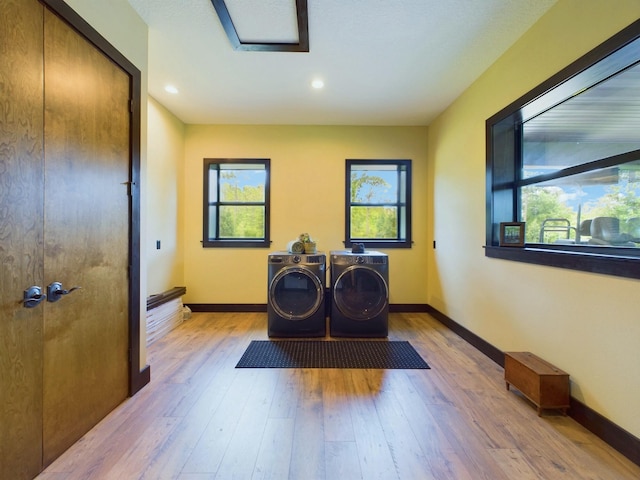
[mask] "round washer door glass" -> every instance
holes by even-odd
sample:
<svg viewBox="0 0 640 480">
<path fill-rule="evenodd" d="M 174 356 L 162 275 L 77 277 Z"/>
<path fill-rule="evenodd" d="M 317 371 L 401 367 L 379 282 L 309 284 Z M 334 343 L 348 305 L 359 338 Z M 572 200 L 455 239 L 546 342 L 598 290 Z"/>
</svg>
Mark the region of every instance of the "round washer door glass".
<svg viewBox="0 0 640 480">
<path fill-rule="evenodd" d="M 347 317 L 354 320 L 369 320 L 381 314 L 387 306 L 388 300 L 388 290 L 386 282 L 380 273 L 368 268 L 357 266 L 351 266 L 339 275 L 333 287 L 333 298 L 338 309 Z"/>
<path fill-rule="evenodd" d="M 303 320 L 314 314 L 323 303 L 324 297 L 323 286 L 317 276 L 307 269 L 299 267 L 290 267 L 280 270 L 272 279 L 269 290 L 269 300 L 276 313 L 282 317 L 291 320 Z"/>
</svg>

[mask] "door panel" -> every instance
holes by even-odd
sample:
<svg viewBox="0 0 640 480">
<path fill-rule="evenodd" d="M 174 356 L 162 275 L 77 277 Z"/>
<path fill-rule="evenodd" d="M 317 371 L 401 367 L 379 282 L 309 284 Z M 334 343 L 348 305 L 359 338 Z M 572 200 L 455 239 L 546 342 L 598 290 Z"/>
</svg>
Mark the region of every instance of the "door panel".
<svg viewBox="0 0 640 480">
<path fill-rule="evenodd" d="M 388 287 L 382 275 L 376 270 L 356 265 L 352 265 L 339 275 L 333 288 L 334 301 L 338 309 L 351 320 L 370 320 L 378 316 L 387 308 L 388 298 Z"/>
<path fill-rule="evenodd" d="M 277 273 L 271 281 L 269 292 L 269 299 L 275 312 L 281 317 L 294 321 L 304 320 L 315 313 L 324 303 L 324 286 L 313 272 L 301 267 L 286 267 Z"/>
<path fill-rule="evenodd" d="M 39 472 L 41 463 L 42 401 L 42 336 L 43 304 L 28 309 L 23 307 L 21 300 L 23 290 L 32 285 L 42 286 L 43 278 L 42 246 L 43 238 L 43 174 L 42 113 L 43 103 L 42 80 L 42 31 L 43 7 L 38 2 L 10 1 L 3 0 L 0 4 L 0 478 L 32 478 Z"/>
<path fill-rule="evenodd" d="M 128 389 L 128 317 L 129 211 L 128 182 L 130 178 L 129 91 L 129 76 L 56 16 L 46 11 L 45 19 L 45 283 L 61 282 L 64 289 L 81 288 L 61 297 L 57 302 L 47 302 L 44 323 L 44 464 L 47 465 L 127 397 Z"/>
</svg>

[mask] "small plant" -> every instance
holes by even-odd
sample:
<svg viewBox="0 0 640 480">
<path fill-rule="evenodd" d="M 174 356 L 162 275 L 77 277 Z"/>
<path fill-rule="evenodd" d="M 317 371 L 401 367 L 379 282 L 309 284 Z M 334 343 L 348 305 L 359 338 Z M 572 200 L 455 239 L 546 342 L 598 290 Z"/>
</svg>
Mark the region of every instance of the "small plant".
<svg viewBox="0 0 640 480">
<path fill-rule="evenodd" d="M 313 241 L 308 233 L 303 233 L 299 235 L 299 240 L 303 242 L 304 243 L 312 243 Z"/>
<path fill-rule="evenodd" d="M 304 245 L 305 253 L 316 253 L 317 251 L 316 243 L 311 237 L 308 233 L 303 233 L 299 235 L 299 239 Z"/>
</svg>

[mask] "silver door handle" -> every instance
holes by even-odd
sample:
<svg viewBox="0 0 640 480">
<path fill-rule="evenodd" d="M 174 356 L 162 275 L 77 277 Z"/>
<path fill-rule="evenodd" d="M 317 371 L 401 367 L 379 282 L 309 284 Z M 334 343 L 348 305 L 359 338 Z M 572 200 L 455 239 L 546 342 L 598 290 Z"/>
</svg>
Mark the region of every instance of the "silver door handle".
<svg viewBox="0 0 640 480">
<path fill-rule="evenodd" d="M 23 291 L 23 304 L 24 308 L 34 308 L 44 300 L 47 298 L 45 294 L 42 294 L 42 289 L 38 286 L 32 286 Z"/>
<path fill-rule="evenodd" d="M 54 282 L 47 286 L 47 300 L 50 302 L 55 302 L 59 300 L 64 296 L 69 294 L 76 290 L 80 289 L 82 287 L 75 286 L 68 290 L 64 289 L 61 282 Z"/>
</svg>

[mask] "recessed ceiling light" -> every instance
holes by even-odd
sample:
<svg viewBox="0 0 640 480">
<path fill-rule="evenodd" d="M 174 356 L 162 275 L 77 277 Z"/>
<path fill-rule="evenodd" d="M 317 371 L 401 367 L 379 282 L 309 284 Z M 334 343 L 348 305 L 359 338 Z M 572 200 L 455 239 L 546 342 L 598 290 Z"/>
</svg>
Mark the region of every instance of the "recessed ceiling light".
<svg viewBox="0 0 640 480">
<path fill-rule="evenodd" d="M 315 89 L 322 89 L 324 86 L 324 81 L 320 79 L 316 79 L 311 82 L 311 86 Z"/>
<path fill-rule="evenodd" d="M 176 94 L 178 93 L 178 89 L 174 86 L 172 85 L 168 85 L 166 86 L 165 87 L 165 91 L 172 94 Z"/>
</svg>

